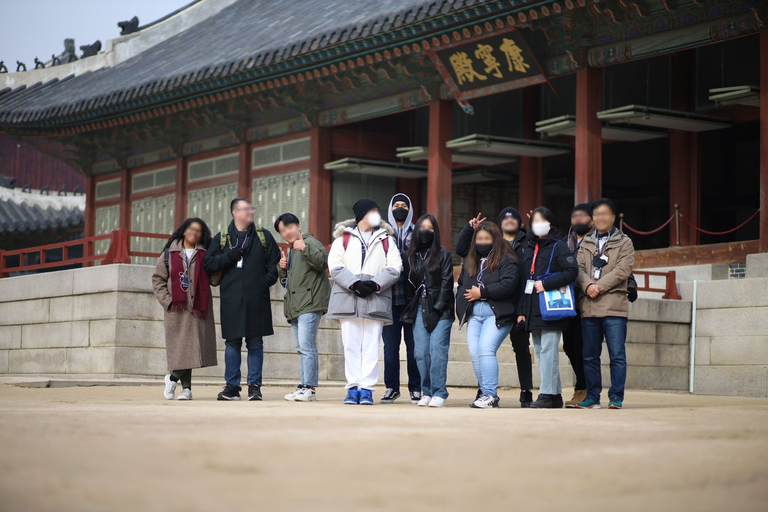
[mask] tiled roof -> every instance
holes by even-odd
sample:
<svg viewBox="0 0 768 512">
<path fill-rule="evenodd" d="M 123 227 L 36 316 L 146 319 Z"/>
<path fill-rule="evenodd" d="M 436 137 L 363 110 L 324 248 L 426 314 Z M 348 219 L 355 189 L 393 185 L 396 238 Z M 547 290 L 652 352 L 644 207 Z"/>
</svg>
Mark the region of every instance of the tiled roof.
<svg viewBox="0 0 768 512">
<path fill-rule="evenodd" d="M 4 234 L 18 234 L 55 229 L 75 228 L 82 226 L 84 221 L 85 201 L 85 196 L 71 196 L 43 195 L 39 191 L 23 192 L 18 189 L 11 189 L 0 187 L 0 238 Z"/>
<path fill-rule="evenodd" d="M 489 12 L 519 9 L 527 5 L 550 3 L 541 0 L 239 0 L 209 18 L 129 59 L 114 66 L 27 87 L 0 91 L 0 126 L 58 126 L 93 116 L 110 116 L 140 106 L 150 106 L 186 94 L 193 94 L 209 90 L 224 78 L 250 72 L 249 77 L 267 76 L 296 67 L 315 63 L 314 52 L 328 50 L 318 62 L 369 48 L 361 42 L 380 35 L 379 45 L 389 41 L 385 35 L 410 26 L 408 36 L 415 36 L 425 28 L 424 22 L 437 18 L 451 18 L 441 26 L 457 25 L 470 19 L 455 12 L 465 8 L 482 6 Z"/>
</svg>

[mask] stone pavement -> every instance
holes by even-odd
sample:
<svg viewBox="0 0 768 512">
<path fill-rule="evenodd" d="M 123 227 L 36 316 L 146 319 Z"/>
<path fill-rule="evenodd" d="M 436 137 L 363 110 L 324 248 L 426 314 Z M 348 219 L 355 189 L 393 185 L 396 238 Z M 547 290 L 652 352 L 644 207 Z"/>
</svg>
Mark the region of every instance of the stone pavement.
<svg viewBox="0 0 768 512">
<path fill-rule="evenodd" d="M 501 389 L 502 409 L 477 411 L 466 407 L 475 390 L 452 387 L 447 409 L 422 409 L 403 401 L 389 406 L 343 406 L 341 386 L 320 387 L 318 403 L 291 403 L 281 400 L 288 386 L 266 386 L 264 402 L 216 403 L 217 386 L 195 385 L 193 402 L 164 401 L 161 386 L 22 387 L 0 380 L 0 511 L 101 511 L 320 510 L 400 510 L 404 511 L 487 510 L 764 510 L 768 497 L 768 399 L 691 396 L 680 393 L 629 391 L 624 411 L 541 411 L 516 409 L 517 389 Z"/>
</svg>

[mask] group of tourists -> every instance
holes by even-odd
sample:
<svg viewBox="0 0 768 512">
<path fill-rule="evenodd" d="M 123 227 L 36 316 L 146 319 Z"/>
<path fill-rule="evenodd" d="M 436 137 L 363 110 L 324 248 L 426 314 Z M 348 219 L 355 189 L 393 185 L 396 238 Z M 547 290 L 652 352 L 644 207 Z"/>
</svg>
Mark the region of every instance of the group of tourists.
<svg viewBox="0 0 768 512">
<path fill-rule="evenodd" d="M 516 208 L 504 208 L 495 223 L 479 214 L 463 226 L 454 251 L 463 261 L 456 287 L 452 254 L 442 244 L 437 218 L 427 213 L 415 220 L 411 198 L 401 192 L 391 198 L 384 222 L 379 205 L 373 199 L 362 198 L 353 205 L 354 218 L 336 224 L 330 250 L 302 228 L 299 220 L 292 212 L 278 216 L 273 226 L 288 247 L 282 250 L 269 231 L 254 225 L 254 206 L 243 196 L 231 201 L 232 223 L 215 237 L 200 218 L 187 218 L 170 238 L 157 262 L 153 279 L 155 295 L 164 309 L 168 368 L 163 395 L 168 399 L 191 400 L 191 370 L 218 364 L 211 286 L 220 286 L 221 337 L 225 340 L 225 386 L 218 400 L 241 400 L 241 355 L 243 339 L 247 350 L 247 400 L 261 400 L 264 336 L 273 335 L 269 288 L 279 281 L 284 290 L 284 311 L 300 361 L 300 385 L 284 399 L 299 402 L 315 401 L 318 382 L 317 336 L 322 316 L 339 322 L 347 383 L 345 405 L 372 405 L 378 377 L 379 347 L 383 338 L 385 391 L 379 403 L 392 403 L 400 398 L 400 351 L 403 340 L 406 348 L 409 400 L 422 407 L 444 407 L 448 398 L 447 377 L 451 332 L 458 316 L 459 328 L 466 328 L 467 345 L 479 389 L 470 407 L 482 409 L 499 407 L 499 368 L 497 353 L 507 336 L 512 342 L 520 386 L 520 406 L 534 408 L 600 408 L 602 388 L 601 349 L 605 338 L 610 360 L 609 408 L 622 408 L 626 375 L 625 346 L 629 303 L 637 299 L 637 286 L 631 273 L 635 252 L 630 238 L 615 226 L 617 206 L 608 198 L 574 206 L 569 227 L 563 235 L 552 212 L 543 205 L 527 213 L 525 220 Z M 573 399 L 563 402 L 559 357 L 560 336 L 575 376 Z M 540 377 L 539 396 L 533 400 L 533 367 L 529 342 L 533 342 Z"/>
</svg>

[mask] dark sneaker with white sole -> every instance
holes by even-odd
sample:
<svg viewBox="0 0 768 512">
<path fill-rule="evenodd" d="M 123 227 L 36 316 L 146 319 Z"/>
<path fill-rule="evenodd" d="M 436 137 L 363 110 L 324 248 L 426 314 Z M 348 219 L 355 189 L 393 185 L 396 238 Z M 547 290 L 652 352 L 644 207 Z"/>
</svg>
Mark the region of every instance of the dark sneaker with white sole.
<svg viewBox="0 0 768 512">
<path fill-rule="evenodd" d="M 262 394 L 259 385 L 249 384 L 248 401 L 262 401 Z"/>
<path fill-rule="evenodd" d="M 401 395 L 400 391 L 395 390 L 392 388 L 387 388 L 384 394 L 380 400 L 380 403 L 385 404 L 389 404 L 394 403 L 394 401 L 398 399 Z"/>
<path fill-rule="evenodd" d="M 533 396 L 531 391 L 522 390 L 520 393 L 520 400 L 521 408 L 530 408 L 533 401 Z"/>
<path fill-rule="evenodd" d="M 540 394 L 537 400 L 531 404 L 531 408 L 538 409 L 554 409 L 563 408 L 563 403 L 562 396 L 560 395 Z"/>
<path fill-rule="evenodd" d="M 412 404 L 418 404 L 422 397 L 422 395 L 421 391 L 410 391 L 410 400 Z"/>
<path fill-rule="evenodd" d="M 238 401 L 241 399 L 240 394 L 240 390 L 238 387 L 227 384 L 224 388 L 224 390 L 217 395 L 217 400 L 222 401 Z"/>
</svg>

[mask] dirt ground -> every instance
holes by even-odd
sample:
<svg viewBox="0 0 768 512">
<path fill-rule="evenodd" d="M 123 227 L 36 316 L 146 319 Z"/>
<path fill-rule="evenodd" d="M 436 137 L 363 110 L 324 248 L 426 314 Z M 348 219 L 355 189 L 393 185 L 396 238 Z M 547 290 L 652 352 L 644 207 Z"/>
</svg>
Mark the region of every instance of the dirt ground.
<svg viewBox="0 0 768 512">
<path fill-rule="evenodd" d="M 501 390 L 501 410 L 472 410 L 467 405 L 474 390 L 453 389 L 446 409 L 422 409 L 402 399 L 395 405 L 343 406 L 341 387 L 322 387 L 316 403 L 290 403 L 281 399 L 289 387 L 265 386 L 265 402 L 216 403 L 217 386 L 195 386 L 193 402 L 164 401 L 161 386 L 27 388 L 0 383 L 0 511 L 204 511 L 223 510 L 312 511 L 579 510 L 662 510 L 765 511 L 768 500 L 768 400 L 629 391 L 623 410 L 523 410 L 516 407 L 517 390 Z"/>
</svg>

